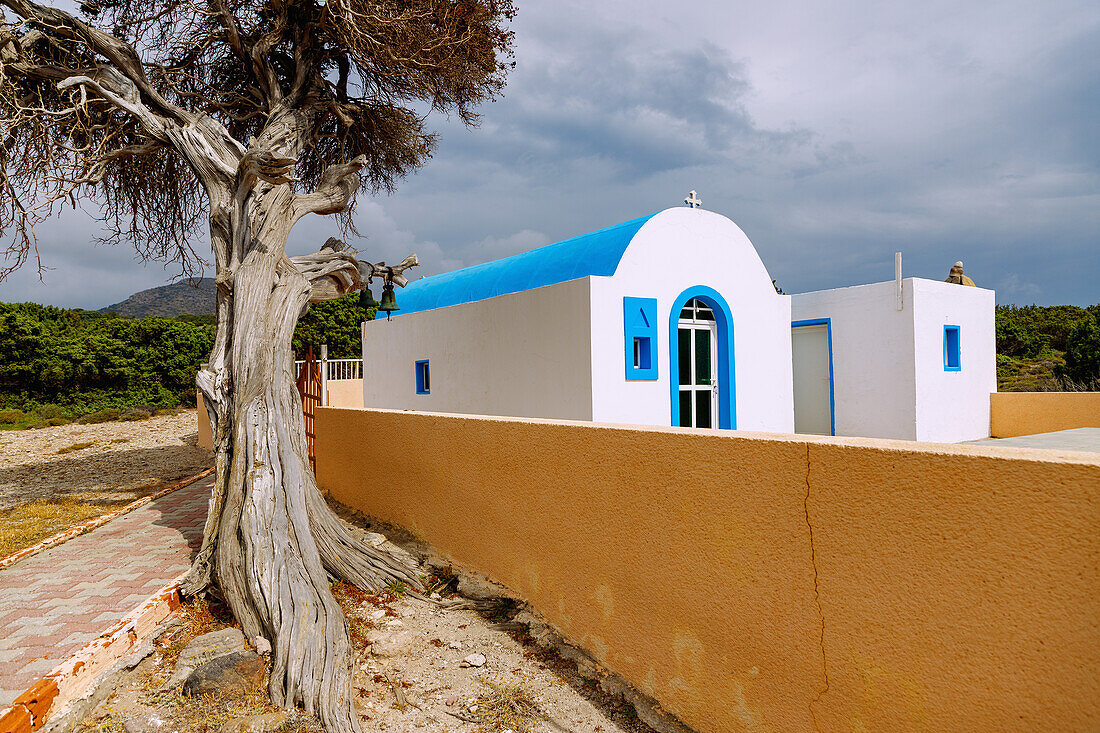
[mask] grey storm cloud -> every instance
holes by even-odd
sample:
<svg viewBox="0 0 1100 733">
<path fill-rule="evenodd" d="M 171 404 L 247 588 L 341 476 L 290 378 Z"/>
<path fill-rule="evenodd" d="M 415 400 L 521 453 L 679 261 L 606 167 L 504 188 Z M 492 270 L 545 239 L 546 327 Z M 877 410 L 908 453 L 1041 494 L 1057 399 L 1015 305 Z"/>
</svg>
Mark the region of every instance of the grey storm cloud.
<svg viewBox="0 0 1100 733">
<path fill-rule="evenodd" d="M 575 172 L 597 167 L 603 183 L 621 184 L 695 166 L 722 164 L 732 170 L 747 170 L 809 145 L 813 137 L 807 129 L 791 126 L 781 129 L 764 129 L 754 121 L 745 103 L 752 89 L 745 63 L 709 41 L 692 48 L 656 48 L 648 35 L 587 28 L 581 30 L 556 28 L 523 44 L 504 99 L 487 109 L 482 127 L 471 133 L 443 126 L 444 147 L 437 159 L 467 160 L 484 168 L 496 166 L 528 179 L 534 186 L 553 178 L 555 184 L 570 185 Z M 807 169 L 836 163 L 836 151 L 811 151 L 793 165 Z"/>
<path fill-rule="evenodd" d="M 689 189 L 698 189 L 706 207 L 733 218 L 752 239 L 772 275 L 791 293 L 892 278 L 893 251 L 904 251 L 907 274 L 943 278 L 950 263 L 961 258 L 981 285 L 997 288 L 999 302 L 1091 303 L 1100 300 L 1100 137 L 1095 133 L 1100 97 L 1100 5 L 1082 1 L 1056 0 L 1041 6 L 1021 0 L 895 6 L 862 0 L 826 6 L 783 0 L 764 6 L 737 6 L 716 0 L 685 6 L 649 0 L 589 4 L 563 0 L 553 3 L 520 3 L 515 68 L 502 99 L 484 107 L 481 127 L 468 131 L 456 119 L 428 118 L 441 137 L 434 159 L 391 195 L 361 200 L 356 221 L 365 238 L 351 242 L 371 260 L 394 260 L 416 250 L 427 275 L 495 258 L 679 204 Z M 42 232 L 47 286 L 25 272 L 0 285 L 0 300 L 27 300 L 99 307 L 174 274 L 139 262 L 125 249 L 92 248 L 88 217 L 69 213 Z M 291 236 L 291 253 L 307 251 L 338 231 L 334 222 L 316 216 L 302 221 Z"/>
<path fill-rule="evenodd" d="M 672 49 L 656 51 L 640 39 L 625 35 L 604 35 L 589 31 L 584 39 L 573 37 L 571 54 L 544 53 L 520 64 L 507 97 L 492 113 L 485 134 L 471 136 L 471 153 L 506 164 L 512 162 L 520 167 L 544 166 L 577 159 L 593 159 L 610 167 L 609 174 L 619 178 L 649 177 L 670 170 L 720 161 L 736 165 L 740 154 L 780 150 L 808 142 L 809 134 L 802 130 L 771 131 L 757 127 L 743 102 L 751 87 L 743 63 L 733 60 L 727 52 L 708 43 L 697 49 Z M 554 45 L 559 49 L 566 39 L 557 39 Z"/>
</svg>

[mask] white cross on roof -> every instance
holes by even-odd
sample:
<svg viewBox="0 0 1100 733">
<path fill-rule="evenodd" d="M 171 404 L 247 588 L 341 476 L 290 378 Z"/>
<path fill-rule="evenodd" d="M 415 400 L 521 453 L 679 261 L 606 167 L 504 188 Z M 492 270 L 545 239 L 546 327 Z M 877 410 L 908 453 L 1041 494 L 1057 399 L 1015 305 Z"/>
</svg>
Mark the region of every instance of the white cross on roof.
<svg viewBox="0 0 1100 733">
<path fill-rule="evenodd" d="M 696 191 L 693 190 L 689 192 L 689 196 L 683 201 L 691 208 L 701 207 L 702 203 L 701 199 L 698 198 Z"/>
</svg>

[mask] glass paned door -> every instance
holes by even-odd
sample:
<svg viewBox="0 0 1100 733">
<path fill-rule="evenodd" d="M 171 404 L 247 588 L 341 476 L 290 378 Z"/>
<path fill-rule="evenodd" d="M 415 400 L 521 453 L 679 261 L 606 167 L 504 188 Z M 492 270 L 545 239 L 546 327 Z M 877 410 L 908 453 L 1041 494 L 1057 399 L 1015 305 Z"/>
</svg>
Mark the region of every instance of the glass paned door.
<svg viewBox="0 0 1100 733">
<path fill-rule="evenodd" d="M 708 428 L 715 427 L 717 413 L 718 386 L 717 377 L 717 328 L 709 309 L 699 301 L 692 300 L 683 310 L 678 327 L 679 414 L 681 426 Z"/>
</svg>

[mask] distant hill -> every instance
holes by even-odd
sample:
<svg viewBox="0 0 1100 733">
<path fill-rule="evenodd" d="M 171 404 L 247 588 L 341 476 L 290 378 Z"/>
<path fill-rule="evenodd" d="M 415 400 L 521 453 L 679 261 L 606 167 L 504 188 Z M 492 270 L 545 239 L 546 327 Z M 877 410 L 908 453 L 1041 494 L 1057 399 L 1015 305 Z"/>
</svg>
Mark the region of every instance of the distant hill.
<svg viewBox="0 0 1100 733">
<path fill-rule="evenodd" d="M 213 278 L 202 278 L 196 282 L 197 288 L 187 281 L 182 281 L 137 292 L 122 302 L 102 308 L 100 312 L 109 312 L 131 317 L 173 317 L 186 314 L 197 315 L 215 314 L 215 282 Z"/>
</svg>

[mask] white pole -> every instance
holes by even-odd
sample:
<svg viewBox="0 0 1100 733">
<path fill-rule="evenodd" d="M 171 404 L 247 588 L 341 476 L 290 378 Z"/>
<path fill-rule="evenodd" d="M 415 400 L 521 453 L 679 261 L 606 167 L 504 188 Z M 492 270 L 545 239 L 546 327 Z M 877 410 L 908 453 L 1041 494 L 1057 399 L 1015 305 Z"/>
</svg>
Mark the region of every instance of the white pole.
<svg viewBox="0 0 1100 733">
<path fill-rule="evenodd" d="M 321 346 L 321 361 L 320 365 L 321 373 L 321 404 L 327 406 L 328 404 L 328 357 L 327 344 Z"/>
<path fill-rule="evenodd" d="M 904 308 L 903 293 L 902 264 L 902 252 L 895 252 L 895 271 L 896 293 L 896 309 L 901 312 Z"/>
</svg>

